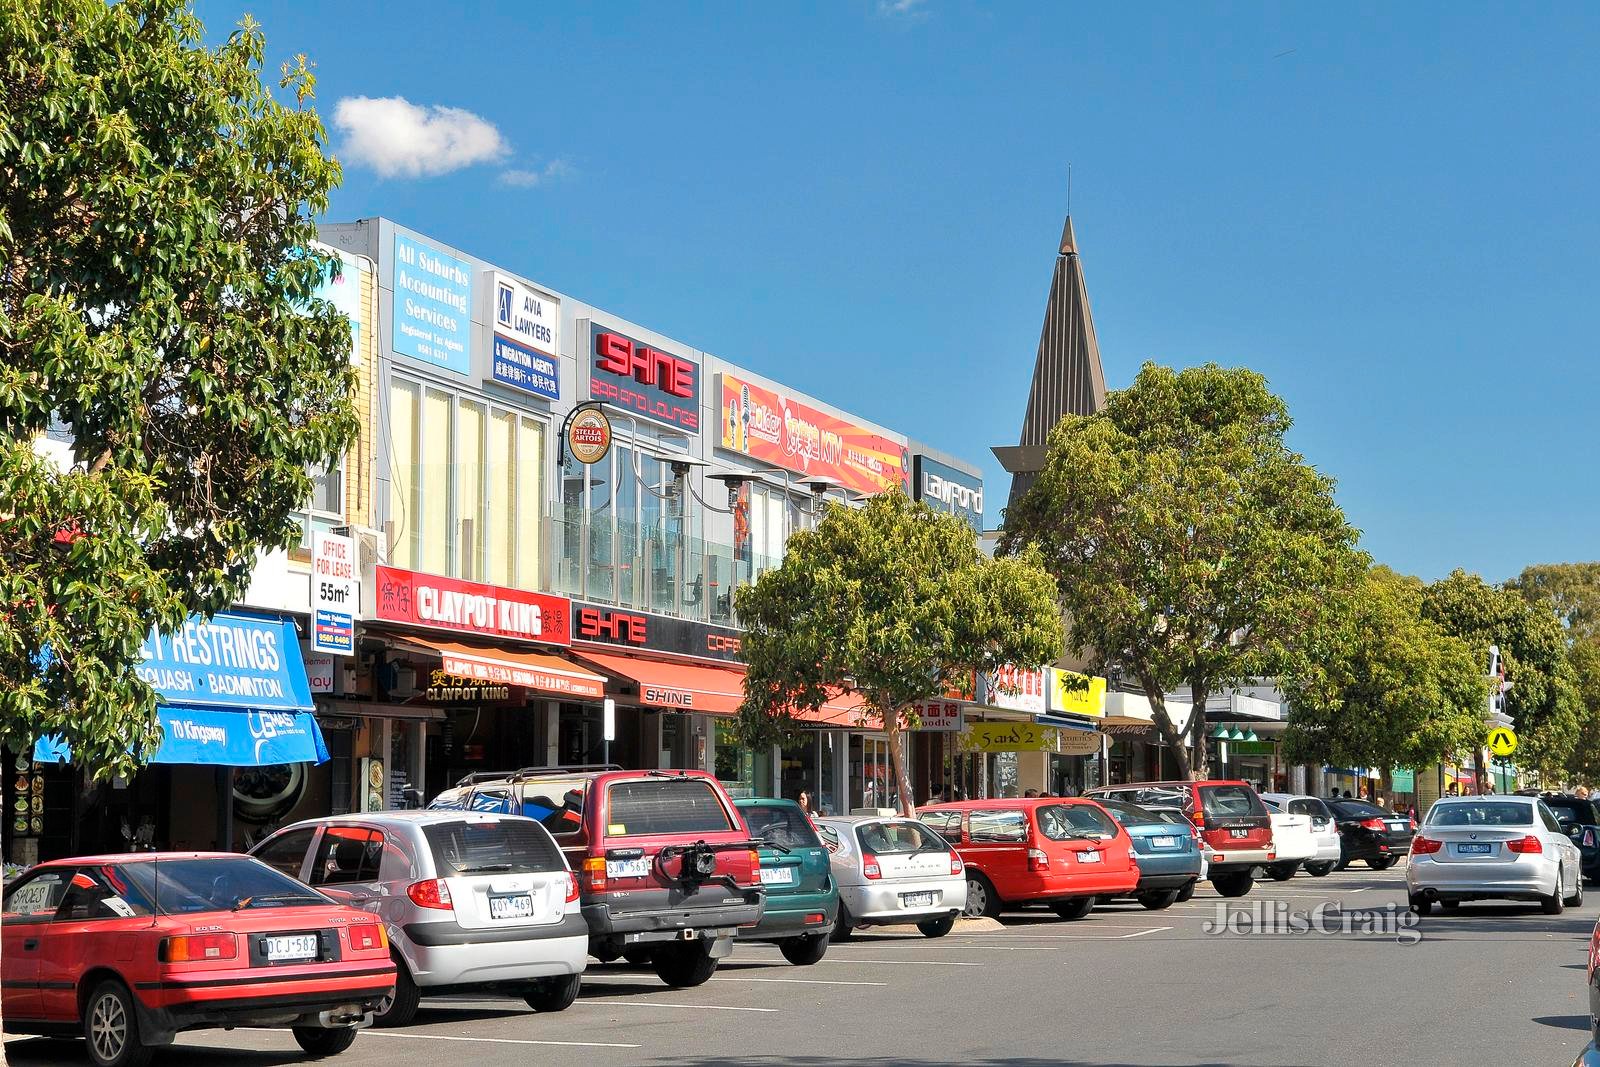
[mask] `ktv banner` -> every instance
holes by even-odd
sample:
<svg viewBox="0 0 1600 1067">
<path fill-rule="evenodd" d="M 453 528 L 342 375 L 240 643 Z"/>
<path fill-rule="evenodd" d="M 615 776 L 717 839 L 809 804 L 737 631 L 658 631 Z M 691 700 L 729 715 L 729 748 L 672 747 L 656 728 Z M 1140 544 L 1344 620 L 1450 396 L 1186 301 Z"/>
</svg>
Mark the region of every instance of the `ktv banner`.
<svg viewBox="0 0 1600 1067">
<path fill-rule="evenodd" d="M 719 375 L 720 446 L 804 476 L 832 477 L 847 488 L 866 495 L 875 495 L 893 487 L 909 490 L 909 455 L 901 443 L 816 409 L 726 372 Z"/>
</svg>

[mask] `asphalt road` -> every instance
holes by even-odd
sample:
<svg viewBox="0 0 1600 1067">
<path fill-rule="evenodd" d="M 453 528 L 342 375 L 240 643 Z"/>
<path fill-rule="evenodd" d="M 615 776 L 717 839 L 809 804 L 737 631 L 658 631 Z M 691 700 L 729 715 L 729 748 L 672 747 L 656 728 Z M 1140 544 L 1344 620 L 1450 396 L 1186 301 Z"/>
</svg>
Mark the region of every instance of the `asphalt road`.
<svg viewBox="0 0 1600 1067">
<path fill-rule="evenodd" d="M 790 966 L 771 948 L 743 945 L 706 986 L 669 991 L 651 973 L 618 965 L 593 967 L 579 1002 L 562 1014 L 539 1016 L 513 1000 L 469 997 L 425 1001 L 417 1024 L 402 1031 L 364 1031 L 339 1067 L 393 1067 L 398 1064 L 563 1065 L 701 1064 L 707 1067 L 957 1063 L 971 1067 L 1069 1065 L 1571 1064 L 1589 1040 L 1584 955 L 1600 899 L 1555 918 L 1521 906 L 1465 905 L 1456 916 L 1433 915 L 1401 933 L 1206 933 L 1222 903 L 1206 886 L 1187 904 L 1152 913 L 1135 905 L 1101 908 L 1077 923 L 1040 912 L 1007 915 L 1003 929 L 959 929 L 944 939 L 867 932 L 808 969 Z M 1304 915 L 1322 901 L 1387 916 L 1404 911 L 1403 867 L 1380 873 L 1357 869 L 1320 878 L 1261 884 L 1234 909 L 1259 905 L 1266 919 L 1278 905 Z M 187 1034 L 155 1061 L 173 1067 L 265 1067 L 302 1061 L 291 1039 L 268 1030 Z M 12 1038 L 5 1051 L 16 1066 L 83 1064 L 80 1047 Z"/>
</svg>

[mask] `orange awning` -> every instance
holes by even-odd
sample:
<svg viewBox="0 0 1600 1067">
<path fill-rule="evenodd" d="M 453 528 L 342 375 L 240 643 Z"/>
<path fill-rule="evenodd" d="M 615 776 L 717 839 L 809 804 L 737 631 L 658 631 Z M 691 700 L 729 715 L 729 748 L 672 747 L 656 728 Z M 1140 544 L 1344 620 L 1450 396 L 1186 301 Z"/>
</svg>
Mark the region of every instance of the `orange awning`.
<svg viewBox="0 0 1600 1067">
<path fill-rule="evenodd" d="M 738 664 L 719 665 L 656 661 L 581 650 L 579 655 L 604 671 L 636 682 L 641 705 L 727 716 L 736 715 L 744 696 L 744 668 Z M 843 697 L 813 712 L 798 712 L 795 717 L 803 722 L 833 726 L 854 726 L 858 722 L 854 704 Z"/>
<path fill-rule="evenodd" d="M 407 635 L 404 643 L 441 658 L 443 670 L 449 674 L 498 684 L 518 686 L 558 695 L 598 699 L 603 697 L 606 679 L 554 655 L 486 648 L 430 639 L 424 640 Z"/>
</svg>

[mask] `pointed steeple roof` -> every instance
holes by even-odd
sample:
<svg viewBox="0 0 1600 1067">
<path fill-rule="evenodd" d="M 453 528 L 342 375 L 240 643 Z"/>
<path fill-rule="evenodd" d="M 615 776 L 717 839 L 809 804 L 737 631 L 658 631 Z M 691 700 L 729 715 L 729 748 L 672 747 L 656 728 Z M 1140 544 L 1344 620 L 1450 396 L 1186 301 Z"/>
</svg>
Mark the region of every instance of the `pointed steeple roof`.
<svg viewBox="0 0 1600 1067">
<path fill-rule="evenodd" d="M 993 452 L 1013 477 L 1008 503 L 1013 502 L 1030 487 L 1036 475 L 1043 469 L 1048 432 L 1067 414 L 1091 414 L 1104 408 L 1106 391 L 1102 364 L 1070 214 L 1065 221 L 1047 303 L 1027 405 L 1018 446 L 996 447 Z"/>
</svg>

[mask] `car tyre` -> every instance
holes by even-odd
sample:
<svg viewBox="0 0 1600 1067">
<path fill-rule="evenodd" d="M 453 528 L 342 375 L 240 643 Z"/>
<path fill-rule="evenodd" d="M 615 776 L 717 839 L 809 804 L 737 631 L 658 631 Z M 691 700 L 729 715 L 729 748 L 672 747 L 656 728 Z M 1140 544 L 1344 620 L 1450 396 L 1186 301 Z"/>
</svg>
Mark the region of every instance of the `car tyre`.
<svg viewBox="0 0 1600 1067">
<path fill-rule="evenodd" d="M 1095 905 L 1096 898 L 1092 896 L 1072 898 L 1052 905 L 1052 909 L 1060 919 L 1071 921 L 1080 919 L 1088 915 Z"/>
<path fill-rule="evenodd" d="M 1396 858 L 1392 856 L 1379 857 L 1369 858 L 1366 862 L 1369 868 L 1375 871 L 1383 871 L 1388 869 L 1395 864 Z"/>
<path fill-rule="evenodd" d="M 1281 882 L 1291 880 L 1300 865 L 1296 863 L 1277 864 L 1265 868 L 1268 875 L 1273 881 Z"/>
<path fill-rule="evenodd" d="M 542 979 L 535 982 L 524 995 L 524 999 L 530 1008 L 542 1013 L 563 1011 L 575 1002 L 581 990 L 581 973 Z"/>
<path fill-rule="evenodd" d="M 142 1067 L 150 1062 L 154 1050 L 141 1042 L 137 1016 L 131 993 L 120 981 L 107 980 L 96 987 L 86 1002 L 83 1019 L 83 1030 L 90 1059 L 99 1067 Z"/>
<path fill-rule="evenodd" d="M 717 968 L 718 960 L 711 956 L 711 942 L 697 940 L 690 942 L 684 942 L 658 948 L 653 955 L 652 966 L 659 978 L 672 988 L 688 988 L 698 986 L 708 981 Z"/>
<path fill-rule="evenodd" d="M 1214 887 L 1220 896 L 1227 898 L 1236 898 L 1246 896 L 1254 885 L 1254 879 L 1249 871 L 1217 876 L 1211 878 Z"/>
<path fill-rule="evenodd" d="M 1175 900 L 1179 903 L 1183 903 L 1189 901 L 1193 896 L 1197 886 L 1198 878 L 1190 881 L 1177 891 Z"/>
<path fill-rule="evenodd" d="M 354 1042 L 358 1031 L 353 1027 L 326 1028 L 320 1027 L 295 1027 L 292 1031 L 295 1040 L 306 1054 L 314 1058 L 337 1055 L 349 1049 Z"/>
<path fill-rule="evenodd" d="M 841 901 L 835 924 L 830 934 L 830 941 L 834 943 L 842 943 L 848 941 L 854 936 L 855 926 L 851 919 L 847 910 Z"/>
<path fill-rule="evenodd" d="M 1176 902 L 1181 890 L 1177 889 L 1169 889 L 1165 890 L 1148 890 L 1137 894 L 1137 900 L 1144 908 L 1154 911 L 1164 910 Z"/>
<path fill-rule="evenodd" d="M 824 957 L 829 943 L 829 938 L 822 934 L 816 934 L 789 938 L 779 942 L 780 951 L 788 962 L 797 966 L 809 966 L 817 963 Z"/>
<path fill-rule="evenodd" d="M 1561 915 L 1565 907 L 1564 882 L 1564 870 L 1558 866 L 1556 885 L 1552 894 L 1539 900 L 1542 912 L 1547 915 Z"/>
<path fill-rule="evenodd" d="M 1306 864 L 1304 868 L 1311 876 L 1320 878 L 1326 876 L 1333 871 L 1336 864 L 1335 861 L 1323 861 L 1319 862 Z"/>
<path fill-rule="evenodd" d="M 1435 902 L 1420 895 L 1412 895 L 1409 900 L 1410 910 L 1419 916 L 1426 916 L 1431 914 Z"/>
<path fill-rule="evenodd" d="M 421 995 L 420 990 L 412 978 L 404 961 L 397 954 L 394 958 L 397 970 L 394 993 L 390 996 L 382 999 L 374 1013 L 373 1026 L 386 1028 L 407 1026 L 412 1022 L 420 1004 Z"/>
<path fill-rule="evenodd" d="M 1581 907 L 1583 903 L 1584 891 L 1584 884 L 1583 879 L 1580 875 L 1575 881 L 1573 894 L 1565 899 L 1564 903 L 1568 907 Z"/>
<path fill-rule="evenodd" d="M 985 918 L 998 919 L 1001 912 L 1001 902 L 992 884 L 983 875 L 970 871 L 967 878 L 967 896 L 962 915 L 968 918 Z"/>
<path fill-rule="evenodd" d="M 942 918 L 926 920 L 918 923 L 918 929 L 928 938 L 938 938 L 947 935 L 953 928 L 955 921 L 955 916 L 946 916 Z"/>
</svg>

